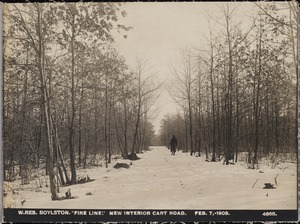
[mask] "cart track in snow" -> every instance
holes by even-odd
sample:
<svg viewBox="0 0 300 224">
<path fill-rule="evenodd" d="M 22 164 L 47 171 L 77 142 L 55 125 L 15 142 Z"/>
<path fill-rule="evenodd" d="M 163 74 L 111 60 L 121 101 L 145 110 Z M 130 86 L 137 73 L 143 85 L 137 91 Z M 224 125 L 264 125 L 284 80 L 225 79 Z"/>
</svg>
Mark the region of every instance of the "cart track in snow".
<svg viewBox="0 0 300 224">
<path fill-rule="evenodd" d="M 174 157 L 166 147 L 157 147 L 138 156 L 142 159 L 133 162 L 129 169 L 114 169 L 113 166 L 118 162 L 130 163 L 130 161 L 120 159 L 112 161 L 108 168 L 100 167 L 78 171 L 79 175 L 87 175 L 96 180 L 93 182 L 60 188 L 61 195 L 70 188 L 73 196 L 79 197 L 72 200 L 50 201 L 50 193 L 27 191 L 22 192 L 22 197 L 26 199 L 25 208 L 64 208 L 109 209 L 296 209 L 296 165 L 291 164 L 284 172 L 279 169 L 271 169 L 266 165 L 260 167 L 265 172 L 260 174 L 258 170 L 252 170 L 246 169 L 245 164 L 241 162 L 234 165 L 224 165 L 220 162 L 205 162 L 205 157 L 197 157 L 178 151 Z M 267 181 L 271 182 L 278 173 L 278 185 L 276 189 L 268 190 L 262 188 Z M 252 186 L 257 178 L 258 182 L 253 189 Z M 93 195 L 85 195 L 89 192 Z M 20 204 L 15 207 L 22 207 Z"/>
</svg>

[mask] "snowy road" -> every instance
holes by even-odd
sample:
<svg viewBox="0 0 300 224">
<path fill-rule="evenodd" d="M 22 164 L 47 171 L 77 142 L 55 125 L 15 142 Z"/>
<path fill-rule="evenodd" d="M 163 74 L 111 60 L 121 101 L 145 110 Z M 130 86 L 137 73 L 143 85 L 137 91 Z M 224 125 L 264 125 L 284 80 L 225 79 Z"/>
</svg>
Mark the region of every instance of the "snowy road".
<svg viewBox="0 0 300 224">
<path fill-rule="evenodd" d="M 195 157 L 178 151 L 175 156 L 171 156 L 169 150 L 164 147 L 157 147 L 152 150 L 139 155 L 142 160 L 134 161 L 130 169 L 115 169 L 111 167 L 117 162 L 131 163 L 127 160 L 112 161 L 108 169 L 101 167 L 85 170 L 79 170 L 77 173 L 97 179 L 93 182 L 61 188 L 61 196 L 70 187 L 73 196 L 78 196 L 77 200 L 51 201 L 49 193 L 30 191 L 22 191 L 22 197 L 26 199 L 25 208 L 74 208 L 107 209 L 111 208 L 120 209 L 296 209 L 296 164 L 288 163 L 284 164 L 285 170 L 277 168 L 273 169 L 266 165 L 261 165 L 260 170 L 254 170 L 246 169 L 246 164 L 242 162 L 227 166 L 219 162 L 205 162 L 203 157 Z M 268 182 L 273 183 L 278 173 L 276 189 L 263 189 L 264 183 Z M 251 186 L 258 180 L 254 188 Z M 16 203 L 15 207 L 23 207 Z M 86 195 L 89 191 L 93 195 Z"/>
</svg>

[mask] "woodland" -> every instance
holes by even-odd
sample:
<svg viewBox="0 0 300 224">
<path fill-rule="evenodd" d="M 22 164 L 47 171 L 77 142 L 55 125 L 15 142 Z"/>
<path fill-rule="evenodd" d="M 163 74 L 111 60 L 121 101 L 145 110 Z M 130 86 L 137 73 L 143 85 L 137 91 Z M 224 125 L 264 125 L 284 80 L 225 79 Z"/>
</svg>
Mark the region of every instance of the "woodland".
<svg viewBox="0 0 300 224">
<path fill-rule="evenodd" d="M 92 167 L 107 166 L 112 162 L 112 157 L 119 155 L 126 160 L 139 160 L 138 154 L 148 151 L 151 145 L 169 146 L 170 137 L 175 134 L 178 140 L 178 149 L 198 157 L 204 156 L 207 162 L 222 161 L 224 165 L 231 165 L 238 161 L 240 153 L 247 153 L 247 168 L 253 169 L 257 168 L 261 159 L 267 157 L 275 161 L 279 154 L 284 154 L 287 160 L 296 161 L 297 143 L 297 40 L 297 8 L 294 2 L 255 4 L 256 14 L 246 28 L 234 20 L 234 15 L 238 8 L 224 3 L 219 9 L 223 19 L 211 19 L 211 24 L 218 24 L 221 28 L 216 30 L 211 27 L 205 45 L 182 49 L 180 63 L 170 69 L 175 77 L 168 89 L 173 99 L 180 107 L 177 114 L 168 114 L 162 119 L 160 132 L 157 136 L 148 113 L 154 104 L 164 83 L 158 81 L 148 74 L 148 60 L 137 59 L 135 67 L 131 67 L 113 44 L 115 35 L 130 36 L 131 27 L 122 24 L 122 19 L 127 13 L 122 8 L 125 3 L 51 3 L 5 4 L 3 19 L 4 26 L 3 125 L 3 167 L 4 181 L 8 183 L 20 179 L 22 184 L 28 184 L 32 179 L 44 174 L 49 177 L 49 186 L 52 200 L 65 199 L 58 195 L 58 186 L 66 186 L 93 181 L 92 176 L 81 177 L 77 175 L 78 169 L 88 169 Z"/>
<path fill-rule="evenodd" d="M 245 28 L 239 23 L 234 21 L 234 14 L 239 8 L 227 6 L 219 7 L 223 15 L 221 20 L 211 19 L 211 24 L 215 23 L 221 27 L 221 31 L 215 32 L 210 25 L 210 35 L 207 39 L 206 48 L 188 48 L 181 51 L 182 58 L 180 66 L 172 69 L 175 79 L 169 91 L 174 100 L 181 108 L 181 113 L 167 115 L 162 121 L 160 138 L 164 145 L 168 145 L 170 135 L 175 134 L 179 139 L 179 147 L 191 153 L 205 154 L 207 160 L 214 161 L 224 158 L 224 163 L 228 165 L 231 160 L 237 162 L 239 152 L 249 152 L 248 161 L 252 168 L 258 164 L 259 157 L 264 157 L 272 154 L 275 158 L 278 153 L 287 153 L 295 156 L 297 148 L 297 118 L 297 70 L 296 49 L 297 11 L 295 7 L 291 2 L 281 4 L 255 4 L 258 9 L 257 15 L 253 17 L 249 27 Z M 281 11 L 288 11 L 287 15 Z"/>
</svg>

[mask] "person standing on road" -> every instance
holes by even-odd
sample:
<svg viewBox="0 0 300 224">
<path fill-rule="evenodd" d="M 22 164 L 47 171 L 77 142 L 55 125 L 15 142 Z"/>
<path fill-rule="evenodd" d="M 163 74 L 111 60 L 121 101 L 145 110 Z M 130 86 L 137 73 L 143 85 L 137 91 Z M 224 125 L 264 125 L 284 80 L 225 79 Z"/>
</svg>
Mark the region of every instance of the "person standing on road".
<svg viewBox="0 0 300 224">
<path fill-rule="evenodd" d="M 177 144 L 177 140 L 174 134 L 170 142 L 171 151 L 171 155 L 175 155 Z"/>
</svg>

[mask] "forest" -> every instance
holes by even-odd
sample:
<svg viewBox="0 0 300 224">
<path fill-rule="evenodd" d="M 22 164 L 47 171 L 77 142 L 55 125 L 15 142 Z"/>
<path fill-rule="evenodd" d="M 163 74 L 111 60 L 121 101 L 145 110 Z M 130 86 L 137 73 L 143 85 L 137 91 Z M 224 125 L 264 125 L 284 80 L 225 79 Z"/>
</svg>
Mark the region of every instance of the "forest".
<svg viewBox="0 0 300 224">
<path fill-rule="evenodd" d="M 57 183 L 61 185 L 76 184 L 77 180 L 76 171 L 77 167 L 99 166 L 104 158 L 106 166 L 110 163 L 112 155 L 120 154 L 125 158 L 137 159 L 136 153 L 140 153 L 149 147 L 150 141 L 154 134 L 153 127 L 147 119 L 147 112 L 155 99 L 160 84 L 151 78 L 145 76 L 147 65 L 144 60 L 137 60 L 136 68 L 130 68 L 112 45 L 114 40 L 112 32 L 122 33 L 126 39 L 126 34 L 131 28 L 118 23 L 119 17 L 127 16 L 120 3 L 93 3 L 47 4 L 36 3 L 32 4 L 7 4 L 4 13 L 5 32 L 4 37 L 4 141 L 4 180 L 13 182 L 19 174 L 23 184 L 29 181 L 34 169 L 45 168 L 50 178 L 52 200 L 58 199 L 56 188 Z"/>
<path fill-rule="evenodd" d="M 169 142 L 169 136 L 177 135 L 180 143 L 179 147 L 192 154 L 196 153 L 200 156 L 204 153 L 208 161 L 218 161 L 224 158 L 224 163 L 228 165 L 232 161 L 237 163 L 239 152 L 244 152 L 248 153 L 249 168 L 254 168 L 260 158 L 272 155 L 275 159 L 278 153 L 290 154 L 295 161 L 297 148 L 297 56 L 296 49 L 297 11 L 292 2 L 278 4 L 255 4 L 258 10 L 248 27 L 242 26 L 241 22 L 236 22 L 234 14 L 238 11 L 237 7 L 224 6 L 219 8 L 223 16 L 221 21 L 210 17 L 210 35 L 206 39 L 206 48 L 195 47 L 182 50 L 180 65 L 171 69 L 175 79 L 169 90 L 172 97 L 181 109 L 177 114 L 168 114 L 162 121 L 160 137 L 163 144 L 167 146 Z M 216 32 L 215 26 L 219 26 L 220 30 Z"/>
<path fill-rule="evenodd" d="M 297 53 L 296 49 L 297 19 L 297 8 L 293 2 L 277 4 L 255 4 L 256 14 L 251 20 L 250 25 L 246 27 L 234 20 L 234 14 L 238 8 L 224 4 L 219 9 L 223 19 L 210 18 L 210 34 L 203 45 L 181 49 L 180 63 L 170 69 L 174 77 L 168 91 L 180 108 L 177 114 L 168 114 L 163 118 L 159 135 L 155 135 L 154 127 L 149 116 L 150 109 L 155 103 L 163 84 L 151 76 L 147 60 L 137 59 L 135 68 L 129 65 L 113 44 L 115 35 L 130 36 L 131 27 L 122 24 L 122 19 L 127 13 L 121 8 L 125 3 L 106 3 L 54 3 L 5 4 L 3 19 L 4 26 L 3 129 L 4 181 L 12 182 L 19 178 L 22 184 L 28 184 L 38 169 L 45 171 L 49 179 L 52 200 L 61 200 L 57 190 L 58 186 L 74 185 L 83 180 L 78 178 L 77 169 L 101 166 L 109 167 L 113 156 L 120 155 L 125 159 L 134 160 L 139 159 L 138 154 L 149 150 L 149 146 L 156 144 L 168 146 L 171 136 L 175 133 L 179 143 L 178 148 L 193 155 L 205 157 L 207 161 L 223 161 L 227 165 L 237 162 L 239 153 L 248 153 L 248 168 L 254 169 L 258 164 L 260 158 L 271 155 L 275 158 L 280 152 L 289 155 L 292 160 L 296 160 L 297 140 Z M 221 29 L 212 29 L 217 24 Z"/>
</svg>

